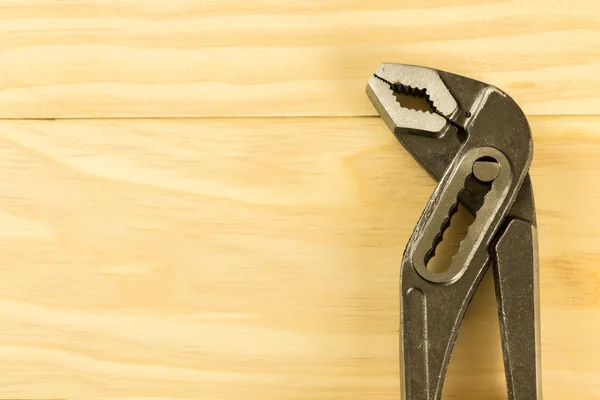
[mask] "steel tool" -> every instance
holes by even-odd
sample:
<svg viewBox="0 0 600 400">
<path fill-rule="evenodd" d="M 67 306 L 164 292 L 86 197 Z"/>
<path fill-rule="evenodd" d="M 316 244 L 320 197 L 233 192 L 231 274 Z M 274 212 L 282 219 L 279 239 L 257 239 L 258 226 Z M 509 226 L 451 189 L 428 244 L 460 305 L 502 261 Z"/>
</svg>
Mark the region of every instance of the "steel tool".
<svg viewBox="0 0 600 400">
<path fill-rule="evenodd" d="M 406 400 L 437 400 L 441 398 L 443 384 L 450 357 L 467 307 L 489 265 L 493 267 L 508 396 L 510 400 L 541 400 L 537 239 L 535 210 L 531 182 L 528 174 L 533 152 L 531 133 L 525 115 L 513 99 L 496 87 L 463 76 L 425 67 L 397 64 L 381 64 L 367 85 L 367 94 L 380 115 L 399 141 L 429 174 L 439 182 L 427 204 L 408 242 L 402 259 L 401 274 L 400 331 L 402 398 Z M 474 216 L 474 220 L 446 270 L 438 273 L 427 266 L 460 203 Z M 425 107 L 404 106 L 397 98 L 408 97 L 424 99 Z"/>
</svg>

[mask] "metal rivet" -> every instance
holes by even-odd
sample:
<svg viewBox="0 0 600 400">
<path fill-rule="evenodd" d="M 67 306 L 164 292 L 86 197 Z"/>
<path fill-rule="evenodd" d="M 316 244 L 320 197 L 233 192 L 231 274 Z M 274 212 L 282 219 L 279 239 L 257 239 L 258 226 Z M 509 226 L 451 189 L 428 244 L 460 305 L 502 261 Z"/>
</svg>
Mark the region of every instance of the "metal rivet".
<svg viewBox="0 0 600 400">
<path fill-rule="evenodd" d="M 501 167 L 499 163 L 495 161 L 479 160 L 473 164 L 472 170 L 474 177 L 478 180 L 482 182 L 491 182 L 499 176 Z"/>
</svg>

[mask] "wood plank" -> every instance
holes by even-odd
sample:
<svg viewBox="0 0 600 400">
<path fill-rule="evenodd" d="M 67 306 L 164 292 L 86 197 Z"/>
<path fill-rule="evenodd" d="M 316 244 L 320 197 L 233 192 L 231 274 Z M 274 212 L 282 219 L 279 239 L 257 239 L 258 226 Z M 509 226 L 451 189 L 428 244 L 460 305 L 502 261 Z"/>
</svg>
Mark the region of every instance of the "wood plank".
<svg viewBox="0 0 600 400">
<path fill-rule="evenodd" d="M 346 399 L 398 399 L 398 267 L 406 240 L 435 184 L 395 141 L 379 118 L 272 118 L 264 119 L 0 121 L 0 321 L 0 398 L 63 398 Z M 532 172 L 539 216 L 543 366 L 545 399 L 598 399 L 600 364 L 600 295 L 598 209 L 600 198 L 600 117 L 531 118 L 537 152 Z M 445 389 L 445 399 L 504 399 L 504 379 L 492 280 L 487 275 L 470 308 L 453 357 Z"/>
<path fill-rule="evenodd" d="M 0 9 L 0 118 L 58 118 L 81 117 L 316 115 L 326 116 L 375 115 L 363 91 L 367 80 L 381 62 L 398 62 L 427 65 L 456 72 L 497 85 L 513 95 L 528 114 L 597 114 L 600 107 L 600 61 L 598 55 L 600 7 L 597 1 L 517 1 L 436 0 L 428 2 L 386 0 L 375 3 L 360 0 L 308 1 L 255 0 L 206 1 L 78 0 L 44 1 L 2 0 Z"/>
</svg>

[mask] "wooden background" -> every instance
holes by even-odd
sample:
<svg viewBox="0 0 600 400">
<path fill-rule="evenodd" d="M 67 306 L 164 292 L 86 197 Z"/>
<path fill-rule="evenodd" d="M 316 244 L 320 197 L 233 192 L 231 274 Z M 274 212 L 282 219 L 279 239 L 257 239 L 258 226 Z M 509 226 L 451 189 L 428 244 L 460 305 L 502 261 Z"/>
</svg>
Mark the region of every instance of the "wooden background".
<svg viewBox="0 0 600 400">
<path fill-rule="evenodd" d="M 436 1 L 128 0 L 0 0 L 0 399 L 166 399 L 383 400 L 399 398 L 398 341 L 398 271 L 404 245 L 435 184 L 391 136 L 363 92 L 367 81 L 380 62 L 426 64 L 493 83 L 510 93 L 528 114 L 536 143 L 532 171 L 539 221 L 544 399 L 600 399 L 600 160 L 600 4 L 595 1 Z M 445 400 L 506 399 L 492 279 L 487 275 L 469 310 L 447 376 Z"/>
</svg>

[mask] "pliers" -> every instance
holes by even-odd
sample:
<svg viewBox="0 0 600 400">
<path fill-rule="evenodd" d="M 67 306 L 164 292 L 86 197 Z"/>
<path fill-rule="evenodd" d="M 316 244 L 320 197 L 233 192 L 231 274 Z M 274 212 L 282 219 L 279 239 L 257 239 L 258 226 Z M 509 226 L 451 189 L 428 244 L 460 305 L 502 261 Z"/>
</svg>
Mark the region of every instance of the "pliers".
<svg viewBox="0 0 600 400">
<path fill-rule="evenodd" d="M 464 316 L 473 295 L 490 264 L 493 268 L 508 396 L 510 400 L 541 400 L 537 237 L 535 209 L 529 171 L 533 153 L 531 133 L 526 117 L 514 100 L 496 87 L 463 76 L 425 67 L 397 64 L 382 64 L 370 79 L 366 91 L 377 111 L 402 145 L 438 183 L 412 233 L 402 259 L 400 286 L 400 331 L 402 400 L 440 400 L 448 363 Z M 427 267 L 460 202 L 475 218 L 445 271 L 437 272 Z M 426 103 L 425 111 L 401 105 L 396 98 L 401 95 L 422 98 Z"/>
</svg>

